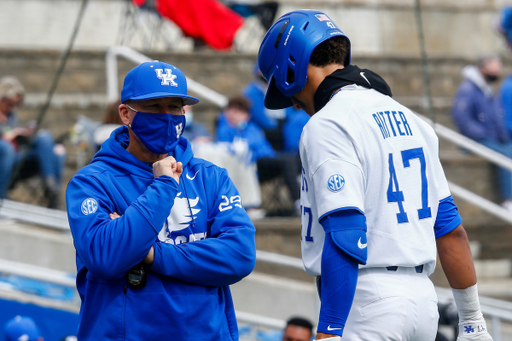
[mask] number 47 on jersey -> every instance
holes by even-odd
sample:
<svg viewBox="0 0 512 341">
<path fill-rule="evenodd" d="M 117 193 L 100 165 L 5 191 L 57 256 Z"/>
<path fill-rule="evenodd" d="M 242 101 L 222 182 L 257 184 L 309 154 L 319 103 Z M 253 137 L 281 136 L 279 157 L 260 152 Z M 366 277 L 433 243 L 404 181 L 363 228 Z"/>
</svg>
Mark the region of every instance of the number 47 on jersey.
<svg viewBox="0 0 512 341">
<path fill-rule="evenodd" d="M 404 169 L 410 167 L 410 161 L 414 159 L 418 159 L 420 163 L 421 193 L 421 197 L 422 207 L 418 209 L 418 218 L 421 219 L 429 218 L 432 216 L 430 207 L 428 207 L 428 180 L 426 174 L 426 163 L 423 148 L 415 148 L 402 151 L 401 156 Z M 403 204 L 405 200 L 403 192 L 400 189 L 399 183 L 395 169 L 393 154 L 389 152 L 389 173 L 390 175 L 387 193 L 387 199 L 389 203 L 393 202 L 397 203 L 399 212 L 396 214 L 398 223 L 405 223 L 409 222 L 408 216 L 404 209 Z"/>
</svg>

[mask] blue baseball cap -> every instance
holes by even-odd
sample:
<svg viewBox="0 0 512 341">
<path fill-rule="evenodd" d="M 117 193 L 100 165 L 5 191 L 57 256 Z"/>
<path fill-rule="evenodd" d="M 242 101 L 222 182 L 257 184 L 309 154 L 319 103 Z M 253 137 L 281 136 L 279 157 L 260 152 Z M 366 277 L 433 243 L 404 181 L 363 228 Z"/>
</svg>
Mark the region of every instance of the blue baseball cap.
<svg viewBox="0 0 512 341">
<path fill-rule="evenodd" d="M 7 322 L 5 326 L 5 336 L 7 341 L 34 341 L 38 340 L 41 336 L 39 329 L 32 318 L 18 315 L 12 319 Z"/>
<path fill-rule="evenodd" d="M 134 68 L 126 75 L 121 93 L 121 102 L 123 103 L 127 100 L 143 100 L 155 98 L 170 97 L 177 97 L 182 99 L 184 105 L 193 105 L 199 102 L 197 98 L 187 95 L 187 81 L 185 76 L 181 70 L 174 66 L 160 61 L 152 61 L 143 63 Z"/>
</svg>

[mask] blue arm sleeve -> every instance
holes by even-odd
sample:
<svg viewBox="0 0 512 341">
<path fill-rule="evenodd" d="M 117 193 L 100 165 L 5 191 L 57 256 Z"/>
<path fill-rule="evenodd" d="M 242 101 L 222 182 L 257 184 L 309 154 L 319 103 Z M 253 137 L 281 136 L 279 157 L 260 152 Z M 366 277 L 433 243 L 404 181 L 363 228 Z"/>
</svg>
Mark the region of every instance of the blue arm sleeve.
<svg viewBox="0 0 512 341">
<path fill-rule="evenodd" d="M 318 327 L 318 332 L 342 336 L 343 330 L 352 305 L 356 287 L 358 274 L 358 262 L 336 246 L 332 238 L 331 233 L 327 233 L 325 237 L 324 246 L 322 255 L 320 289 L 321 306 Z"/>
<path fill-rule="evenodd" d="M 358 263 L 365 263 L 367 254 L 366 241 L 366 225 L 364 215 L 359 211 L 350 209 L 337 211 L 329 214 L 320 220 L 326 233 L 321 264 L 321 276 L 320 285 L 321 307 L 318 328 L 318 332 L 337 335 L 342 335 L 345 324 L 353 302 L 358 274 Z"/>
<path fill-rule="evenodd" d="M 160 274 L 177 278 L 184 281 L 200 285 L 215 286 L 222 286 L 234 284 L 250 273 L 254 269 L 256 255 L 255 238 L 255 229 L 250 219 L 241 204 L 233 205 L 228 209 L 224 206 L 220 206 L 227 197 L 239 196 L 238 192 L 227 175 L 224 169 L 215 179 L 211 179 L 212 190 L 208 192 L 209 196 L 208 200 L 212 200 L 211 210 L 209 214 L 209 221 L 211 233 L 207 239 L 195 242 L 176 245 L 159 242 L 155 244 L 155 257 L 154 262 L 150 269 Z M 216 183 L 220 185 L 216 188 L 214 187 Z"/>
<path fill-rule="evenodd" d="M 110 279 L 123 277 L 127 271 L 144 259 L 153 244 L 173 205 L 178 188 L 175 180 L 166 176 L 157 177 L 144 193 L 123 212 L 118 212 L 122 217 L 112 220 L 108 215 L 116 211 L 116 206 L 94 175 L 76 175 L 69 184 L 66 192 L 67 212 L 75 247 L 79 258 L 91 273 L 95 276 L 102 279 Z M 81 210 L 84 200 L 96 201 L 97 209 L 86 214 Z"/>
<path fill-rule="evenodd" d="M 452 231 L 462 223 L 462 219 L 458 212 L 457 206 L 454 204 L 452 196 L 450 196 L 440 201 L 440 202 L 436 219 L 434 227 L 435 235 L 436 239 Z"/>
<path fill-rule="evenodd" d="M 367 257 L 366 222 L 365 216 L 359 211 L 355 209 L 345 209 L 343 210 L 335 211 L 321 218 L 320 222 L 325 231 L 326 234 L 331 233 L 331 237 L 336 245 L 343 251 L 355 259 L 362 264 L 366 264 Z"/>
</svg>

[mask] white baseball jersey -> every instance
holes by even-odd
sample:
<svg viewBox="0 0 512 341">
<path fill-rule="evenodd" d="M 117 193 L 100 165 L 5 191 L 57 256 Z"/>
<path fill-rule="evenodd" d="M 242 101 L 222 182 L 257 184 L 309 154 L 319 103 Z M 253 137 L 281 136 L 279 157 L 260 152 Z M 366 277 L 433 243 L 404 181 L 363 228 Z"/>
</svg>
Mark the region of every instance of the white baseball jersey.
<svg viewBox="0 0 512 341">
<path fill-rule="evenodd" d="M 392 99 L 374 90 L 354 85 L 343 87 L 319 112 L 312 117 L 304 128 L 300 143 L 300 154 L 303 166 L 301 191 L 302 255 L 306 272 L 314 276 L 321 276 L 321 260 L 325 234 L 319 220 L 328 214 L 343 209 L 356 209 L 365 214 L 367 225 L 367 245 L 359 243 L 358 247 L 368 247 L 367 264 L 359 267 L 378 267 L 397 266 L 412 267 L 423 264 L 428 275 L 435 269 L 436 253 L 434 226 L 440 200 L 451 196 L 438 154 L 438 139 L 431 127 L 408 109 Z"/>
</svg>

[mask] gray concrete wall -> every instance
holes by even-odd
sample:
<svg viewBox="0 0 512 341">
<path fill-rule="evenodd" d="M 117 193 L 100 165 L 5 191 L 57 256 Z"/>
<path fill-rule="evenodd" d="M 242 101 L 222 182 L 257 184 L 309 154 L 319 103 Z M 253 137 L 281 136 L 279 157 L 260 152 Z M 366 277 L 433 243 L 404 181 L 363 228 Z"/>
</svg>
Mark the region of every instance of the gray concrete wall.
<svg viewBox="0 0 512 341">
<path fill-rule="evenodd" d="M 68 127 L 76 118 L 78 114 L 85 114 L 95 119 L 101 119 L 106 102 L 106 80 L 105 51 L 76 51 L 71 54 L 57 88 L 48 119 L 48 125 L 56 129 L 60 124 Z M 155 52 L 145 53 L 151 58 L 162 60 L 178 66 L 191 78 L 224 95 L 228 96 L 238 93 L 251 80 L 253 66 L 257 56 L 249 53 L 226 53 L 220 54 L 209 51 L 200 53 Z M 27 119 L 37 116 L 37 110 L 46 99 L 46 94 L 59 64 L 60 54 L 54 51 L 0 49 L 0 75 L 11 74 L 18 76 L 28 91 L 25 108 L 20 113 Z M 425 89 L 423 80 L 421 59 L 416 57 L 382 57 L 354 56 L 353 63 L 361 67 L 370 69 L 381 75 L 390 85 L 395 98 L 402 103 L 420 112 L 426 113 Z M 437 121 L 450 126 L 449 111 L 454 93 L 461 80 L 460 72 L 465 65 L 473 62 L 471 58 L 429 58 L 428 66 Z M 124 75 L 135 65 L 119 58 L 119 84 L 121 88 Z M 197 107 L 198 112 L 207 111 L 209 115 L 217 116 L 219 110 L 206 101 L 202 101 Z M 512 70 L 512 63 L 508 58 L 505 62 L 506 73 Z M 205 120 L 210 122 L 214 119 L 210 117 Z"/>
</svg>

